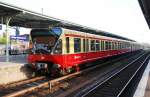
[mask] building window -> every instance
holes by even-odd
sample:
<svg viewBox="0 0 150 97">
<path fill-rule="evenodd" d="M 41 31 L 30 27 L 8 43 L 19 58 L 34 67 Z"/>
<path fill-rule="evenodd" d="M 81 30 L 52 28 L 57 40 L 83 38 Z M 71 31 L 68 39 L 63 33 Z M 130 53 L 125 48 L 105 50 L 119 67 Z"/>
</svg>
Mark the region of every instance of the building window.
<svg viewBox="0 0 150 97">
<path fill-rule="evenodd" d="M 79 38 L 74 38 L 74 51 L 75 53 L 80 52 L 81 52 L 81 39 Z"/>
<path fill-rule="evenodd" d="M 100 49 L 100 44 L 99 40 L 96 40 L 96 51 L 99 51 Z"/>
<path fill-rule="evenodd" d="M 91 47 L 91 51 L 95 51 L 95 40 L 91 40 L 91 45 L 90 43 Z"/>
</svg>

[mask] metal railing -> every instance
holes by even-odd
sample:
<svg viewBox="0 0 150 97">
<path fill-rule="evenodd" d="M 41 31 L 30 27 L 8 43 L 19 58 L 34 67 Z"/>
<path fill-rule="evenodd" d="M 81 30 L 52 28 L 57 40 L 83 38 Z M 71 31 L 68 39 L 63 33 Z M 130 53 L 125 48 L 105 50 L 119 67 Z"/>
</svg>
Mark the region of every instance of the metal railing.
<svg viewBox="0 0 150 97">
<path fill-rule="evenodd" d="M 28 50 L 9 50 L 9 55 L 17 55 L 28 54 Z M 5 55 L 6 55 L 6 50 L 4 49 L 0 49 L 0 56 Z"/>
</svg>

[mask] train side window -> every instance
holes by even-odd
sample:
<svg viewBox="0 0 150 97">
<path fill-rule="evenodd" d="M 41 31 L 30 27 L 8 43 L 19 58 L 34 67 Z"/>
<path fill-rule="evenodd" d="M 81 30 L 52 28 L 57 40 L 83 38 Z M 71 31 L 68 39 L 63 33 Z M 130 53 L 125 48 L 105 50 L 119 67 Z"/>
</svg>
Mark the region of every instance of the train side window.
<svg viewBox="0 0 150 97">
<path fill-rule="evenodd" d="M 96 51 L 99 51 L 100 49 L 100 44 L 99 40 L 96 40 Z"/>
<path fill-rule="evenodd" d="M 119 41 L 117 44 L 117 48 L 119 51 Z"/>
<path fill-rule="evenodd" d="M 121 49 L 121 43 L 119 43 L 119 49 Z"/>
<path fill-rule="evenodd" d="M 122 43 L 120 43 L 120 49 L 122 49 Z"/>
<path fill-rule="evenodd" d="M 112 47 L 111 47 L 113 51 L 114 49 L 114 42 L 112 42 Z"/>
<path fill-rule="evenodd" d="M 117 46 L 118 46 L 116 41 L 115 43 L 115 50 L 119 49 L 118 48 Z"/>
<path fill-rule="evenodd" d="M 117 43 L 117 50 L 119 50 L 119 43 L 117 41 L 116 45 Z"/>
<path fill-rule="evenodd" d="M 108 50 L 109 48 L 109 44 L 106 40 L 105 45 L 105 49 Z"/>
<path fill-rule="evenodd" d="M 81 52 L 81 39 L 79 38 L 74 38 L 74 51 L 75 53 L 80 52 Z"/>
<path fill-rule="evenodd" d="M 86 52 L 90 51 L 89 50 L 89 41 L 90 40 L 86 39 Z"/>
<path fill-rule="evenodd" d="M 101 49 L 103 52 L 104 48 L 104 41 L 101 41 Z"/>
<path fill-rule="evenodd" d="M 108 46 L 109 44 L 109 50 L 111 50 L 111 42 L 109 40 L 108 44 L 109 42 Z"/>
<path fill-rule="evenodd" d="M 115 42 L 113 42 L 113 50 L 115 50 Z"/>
<path fill-rule="evenodd" d="M 103 49 L 103 41 L 101 41 L 101 52 Z"/>
<path fill-rule="evenodd" d="M 83 52 L 86 52 L 86 48 L 85 39 L 83 39 Z"/>
<path fill-rule="evenodd" d="M 91 45 L 90 43 L 91 49 L 91 51 L 95 51 L 95 40 L 91 40 Z"/>
<path fill-rule="evenodd" d="M 122 49 L 122 43 L 120 43 L 120 49 Z"/>
<path fill-rule="evenodd" d="M 60 39 L 57 44 L 54 50 L 54 54 L 62 54 L 62 40 Z"/>
<path fill-rule="evenodd" d="M 111 42 L 109 40 L 108 44 L 109 42 L 109 50 L 111 50 Z"/>
<path fill-rule="evenodd" d="M 99 50 L 100 52 L 102 48 L 101 47 L 101 40 L 99 40 Z"/>
<path fill-rule="evenodd" d="M 66 37 L 66 53 L 70 53 L 70 46 L 69 37 Z"/>
</svg>

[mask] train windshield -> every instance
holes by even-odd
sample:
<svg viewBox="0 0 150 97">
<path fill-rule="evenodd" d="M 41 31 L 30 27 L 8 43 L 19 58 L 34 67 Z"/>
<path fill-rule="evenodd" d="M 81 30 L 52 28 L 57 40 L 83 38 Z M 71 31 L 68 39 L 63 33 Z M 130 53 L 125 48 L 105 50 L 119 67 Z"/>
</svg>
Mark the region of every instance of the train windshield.
<svg viewBox="0 0 150 97">
<path fill-rule="evenodd" d="M 54 28 L 56 29 L 50 29 L 52 30 L 46 29 L 35 29 L 31 31 L 31 35 L 32 43 L 33 46 L 31 47 L 33 47 L 32 52 L 35 53 L 43 54 L 47 54 L 51 53 L 53 48 L 54 48 L 56 43 L 58 40 L 60 36 L 62 31 L 60 30 L 62 29 L 58 29 Z"/>
</svg>

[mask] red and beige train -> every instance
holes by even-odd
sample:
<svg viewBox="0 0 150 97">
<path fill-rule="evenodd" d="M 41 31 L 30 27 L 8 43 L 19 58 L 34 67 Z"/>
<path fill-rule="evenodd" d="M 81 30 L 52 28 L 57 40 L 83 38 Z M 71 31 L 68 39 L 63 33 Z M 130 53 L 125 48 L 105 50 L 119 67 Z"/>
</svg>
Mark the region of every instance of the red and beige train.
<svg viewBox="0 0 150 97">
<path fill-rule="evenodd" d="M 126 39 L 117 38 L 113 37 L 105 36 L 89 33 L 82 31 L 73 30 L 60 27 L 54 27 L 50 29 L 35 29 L 31 30 L 32 49 L 32 53 L 29 54 L 28 59 L 29 64 L 31 64 L 32 68 L 36 71 L 40 71 L 44 70 L 44 72 L 53 73 L 53 72 L 62 73 L 67 72 L 71 72 L 72 69 L 77 70 L 79 70 L 79 65 L 97 60 L 99 59 L 117 55 L 141 49 L 141 46 L 134 41 L 133 41 Z"/>
</svg>

